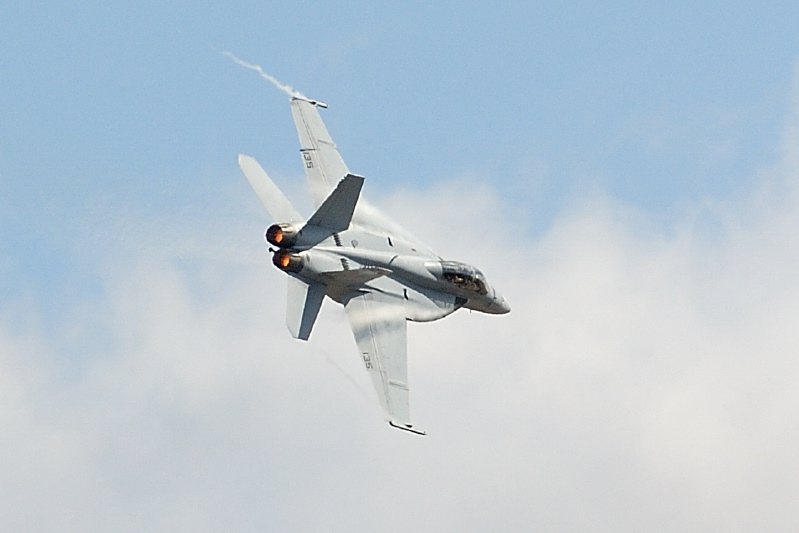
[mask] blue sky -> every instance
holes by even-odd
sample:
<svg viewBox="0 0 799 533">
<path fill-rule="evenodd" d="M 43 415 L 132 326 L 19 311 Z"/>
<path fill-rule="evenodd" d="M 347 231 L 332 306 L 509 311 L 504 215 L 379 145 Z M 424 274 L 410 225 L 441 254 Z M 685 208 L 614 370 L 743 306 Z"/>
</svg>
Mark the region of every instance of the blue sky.
<svg viewBox="0 0 799 533">
<path fill-rule="evenodd" d="M 44 7 L 21 4 L 5 7 L 3 61 L 6 78 L 2 101 L 4 237 L 13 241 L 23 225 L 45 250 L 58 246 L 59 230 L 74 234 L 74 212 L 97 203 L 168 210 L 206 200 L 236 177 L 235 154 L 243 150 L 266 160 L 273 172 L 292 176 L 297 172 L 295 140 L 281 94 L 215 52 L 229 49 L 310 95 L 333 102 L 325 116 L 351 166 L 371 178 L 371 188 L 383 191 L 422 186 L 467 174 L 486 180 L 527 214 L 530 234 L 547 227 L 556 210 L 570 198 L 595 189 L 666 218 L 681 204 L 707 195 L 722 196 L 749 190 L 753 171 L 773 159 L 789 96 L 799 38 L 793 30 L 797 10 L 791 2 L 765 7 L 751 3 L 688 6 L 669 3 L 604 6 L 512 3 L 482 8 L 456 9 L 446 3 L 435 7 L 376 7 L 368 3 L 332 7 L 309 4 L 164 7 L 157 3 L 132 6 L 80 2 Z"/>
<path fill-rule="evenodd" d="M 780 502 L 797 487 L 780 472 L 798 473 L 796 424 L 778 424 L 797 417 L 794 311 L 799 301 L 796 276 L 797 80 L 799 6 L 795 2 L 503 3 L 490 6 L 274 3 L 76 3 L 4 3 L 0 31 L 0 398 L 2 495 L 16 497 L 0 514 L 11 529 L 219 530 L 312 529 L 322 523 L 345 531 L 420 516 L 423 530 L 550 529 L 683 529 L 738 524 L 747 531 L 767 507 L 757 490 L 774 490 L 771 529 L 795 529 L 799 518 Z M 305 191 L 286 96 L 220 54 L 230 51 L 330 106 L 322 115 L 351 169 L 367 178 L 365 195 L 445 255 L 479 264 L 515 307 L 505 322 L 469 314 L 409 330 L 415 415 L 432 433 L 425 445 L 388 432 L 352 380 L 366 388 L 340 308 L 325 307 L 321 326 L 307 346 L 291 342 L 282 324 L 283 280 L 269 265 L 261 236 L 267 220 L 235 162 L 238 153 L 252 154 L 295 199 Z M 584 523 L 567 502 L 584 501 Z M 496 500 L 474 488 L 492 487 Z M 396 508 L 373 496 L 387 493 Z"/>
<path fill-rule="evenodd" d="M 190 181 L 203 168 L 217 173 L 229 167 L 224 157 L 230 150 L 279 148 L 271 159 L 288 150 L 292 135 L 279 136 L 267 125 L 287 121 L 278 94 L 213 51 L 230 50 L 307 93 L 333 102 L 328 119 L 347 151 L 385 187 L 400 178 L 429 182 L 475 169 L 509 188 L 528 177 L 527 160 L 544 167 L 552 182 L 545 194 L 573 186 L 580 174 L 601 174 L 605 188 L 651 208 L 696 194 L 722 193 L 770 156 L 768 149 L 780 131 L 799 39 L 792 30 L 796 13 L 786 1 L 780 9 L 744 3 L 688 7 L 667 3 L 639 6 L 618 4 L 597 8 L 578 3 L 569 6 L 508 4 L 482 9 L 457 10 L 444 3 L 436 8 L 377 8 L 368 3 L 334 8 L 299 4 L 253 9 L 247 5 L 164 7 L 153 5 L 64 4 L 61 9 L 10 5 L 4 24 L 4 63 L 9 81 L 4 90 L 5 145 L 13 148 L 3 159 L 5 172 L 22 176 L 62 175 L 70 168 L 81 178 L 64 181 L 94 189 L 130 181 L 132 176 L 105 177 L 104 165 L 120 165 L 139 176 L 136 190 L 158 186 L 164 176 Z M 282 157 L 280 170 L 293 171 L 291 157 Z M 363 140 L 381 139 L 383 150 Z M 699 149 L 711 144 L 717 153 Z"/>
</svg>

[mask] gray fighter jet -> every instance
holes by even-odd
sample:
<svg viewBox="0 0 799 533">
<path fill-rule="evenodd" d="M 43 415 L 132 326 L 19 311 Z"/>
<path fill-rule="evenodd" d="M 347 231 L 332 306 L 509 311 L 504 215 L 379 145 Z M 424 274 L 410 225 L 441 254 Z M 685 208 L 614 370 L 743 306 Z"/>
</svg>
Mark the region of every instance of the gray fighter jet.
<svg viewBox="0 0 799 533">
<path fill-rule="evenodd" d="M 288 275 L 287 325 L 292 337 L 308 340 L 325 295 L 343 305 L 363 363 L 370 375 L 386 418 L 391 426 L 416 433 L 425 434 L 410 424 L 406 339 L 406 321 L 426 322 L 442 318 L 461 308 L 494 314 L 508 313 L 511 307 L 478 269 L 460 262 L 445 260 L 359 200 L 364 178 L 350 173 L 320 116 L 317 107 L 327 107 L 322 103 L 296 96 L 291 101 L 291 110 L 299 136 L 301 157 L 316 208 L 310 219 L 302 217 L 254 158 L 239 155 L 239 165 L 275 223 L 265 233 L 274 265 Z"/>
</svg>

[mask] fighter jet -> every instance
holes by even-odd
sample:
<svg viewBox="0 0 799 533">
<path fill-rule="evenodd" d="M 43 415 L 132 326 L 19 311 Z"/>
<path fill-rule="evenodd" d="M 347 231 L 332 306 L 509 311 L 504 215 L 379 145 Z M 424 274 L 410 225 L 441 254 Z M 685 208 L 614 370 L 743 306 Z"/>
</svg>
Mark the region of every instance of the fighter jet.
<svg viewBox="0 0 799 533">
<path fill-rule="evenodd" d="M 274 266 L 288 275 L 288 287 L 286 321 L 290 334 L 297 339 L 308 340 L 325 296 L 342 305 L 353 333 L 361 361 L 371 378 L 386 419 L 391 426 L 418 434 L 426 434 L 410 423 L 406 335 L 406 321 L 426 322 L 440 319 L 462 308 L 493 314 L 510 312 L 509 304 L 477 268 L 461 262 L 445 260 L 384 216 L 358 202 L 365 178 L 350 173 L 317 110 L 327 105 L 295 95 L 290 102 L 292 115 L 299 135 L 301 159 L 316 209 L 309 219 L 302 217 L 254 158 L 239 154 L 239 165 L 274 222 L 265 233 Z"/>
</svg>

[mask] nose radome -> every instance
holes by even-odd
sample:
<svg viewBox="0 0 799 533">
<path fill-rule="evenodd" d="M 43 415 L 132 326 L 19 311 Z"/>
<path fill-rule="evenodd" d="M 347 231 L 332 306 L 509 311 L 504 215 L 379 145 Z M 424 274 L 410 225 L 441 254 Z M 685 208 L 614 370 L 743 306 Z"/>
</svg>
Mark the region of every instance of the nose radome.
<svg viewBox="0 0 799 533">
<path fill-rule="evenodd" d="M 509 303 L 503 298 L 501 296 L 500 299 L 498 303 L 501 310 L 501 314 L 505 314 L 510 312 L 511 310 Z"/>
<path fill-rule="evenodd" d="M 510 306 L 506 299 L 501 295 L 498 291 L 494 290 L 493 295 L 492 309 L 495 314 L 505 314 L 510 312 Z"/>
</svg>

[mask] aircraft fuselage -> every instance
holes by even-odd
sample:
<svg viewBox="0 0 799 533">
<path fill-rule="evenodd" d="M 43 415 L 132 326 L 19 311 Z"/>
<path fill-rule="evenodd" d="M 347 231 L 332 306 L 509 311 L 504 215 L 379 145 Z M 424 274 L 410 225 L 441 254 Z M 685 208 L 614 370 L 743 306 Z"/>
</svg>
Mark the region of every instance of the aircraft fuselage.
<svg viewBox="0 0 799 533">
<path fill-rule="evenodd" d="M 503 314 L 510 311 L 510 307 L 502 295 L 491 286 L 479 270 L 465 263 L 443 260 L 438 256 L 425 250 L 419 250 L 398 237 L 378 234 L 357 227 L 322 238 L 322 231 L 306 226 L 292 234 L 294 241 L 291 247 L 285 247 L 286 241 L 278 242 L 274 240 L 275 227 L 288 228 L 287 234 L 293 230 L 290 224 L 272 225 L 266 232 L 267 241 L 279 247 L 275 252 L 273 262 L 277 268 L 306 281 L 322 283 L 328 287 L 327 295 L 342 304 L 347 293 L 366 280 L 365 285 L 376 290 L 396 291 L 396 285 L 381 287 L 384 276 L 394 280 L 404 287 L 404 293 L 397 298 L 408 302 L 409 320 L 428 321 L 441 318 L 461 307 L 492 314 Z"/>
</svg>

